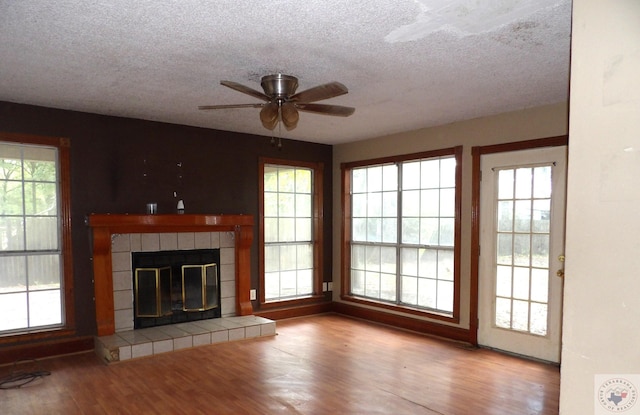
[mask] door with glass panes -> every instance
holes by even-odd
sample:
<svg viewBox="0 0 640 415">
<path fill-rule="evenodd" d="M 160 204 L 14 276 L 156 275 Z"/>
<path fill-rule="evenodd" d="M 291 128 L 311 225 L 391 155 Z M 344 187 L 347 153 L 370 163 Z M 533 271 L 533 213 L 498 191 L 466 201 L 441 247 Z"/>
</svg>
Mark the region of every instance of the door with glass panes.
<svg viewBox="0 0 640 415">
<path fill-rule="evenodd" d="M 566 146 L 562 146 L 483 155 L 481 161 L 479 291 L 479 318 L 478 341 L 481 345 L 552 362 L 560 362 L 560 351 L 563 268 L 566 166 Z"/>
</svg>

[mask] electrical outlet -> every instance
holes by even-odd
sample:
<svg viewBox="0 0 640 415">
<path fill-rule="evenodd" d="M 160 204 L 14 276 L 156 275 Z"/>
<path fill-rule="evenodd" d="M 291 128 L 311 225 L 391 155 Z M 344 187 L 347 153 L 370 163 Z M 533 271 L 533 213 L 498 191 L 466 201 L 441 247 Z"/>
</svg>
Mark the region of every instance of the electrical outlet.
<svg viewBox="0 0 640 415">
<path fill-rule="evenodd" d="M 328 282 L 328 291 L 333 291 L 333 284 L 332 282 Z"/>
<path fill-rule="evenodd" d="M 323 292 L 327 292 L 327 283 L 325 282 L 323 282 Z"/>
<path fill-rule="evenodd" d="M 250 300 L 256 300 L 257 298 L 257 294 L 256 289 L 251 289 L 250 292 Z"/>
</svg>

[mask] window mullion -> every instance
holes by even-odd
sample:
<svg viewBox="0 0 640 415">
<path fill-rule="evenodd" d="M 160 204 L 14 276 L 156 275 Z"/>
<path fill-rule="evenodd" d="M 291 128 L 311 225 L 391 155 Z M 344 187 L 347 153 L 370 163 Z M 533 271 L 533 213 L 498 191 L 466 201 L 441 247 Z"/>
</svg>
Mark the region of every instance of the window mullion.
<svg viewBox="0 0 640 415">
<path fill-rule="evenodd" d="M 26 202 L 25 179 L 25 169 L 24 152 L 24 148 L 20 147 L 20 152 L 21 179 L 22 206 L 22 228 L 23 236 L 22 234 L 23 246 L 23 250 L 27 250 L 27 245 L 26 212 Z M 27 286 L 28 289 L 28 283 Z"/>
</svg>

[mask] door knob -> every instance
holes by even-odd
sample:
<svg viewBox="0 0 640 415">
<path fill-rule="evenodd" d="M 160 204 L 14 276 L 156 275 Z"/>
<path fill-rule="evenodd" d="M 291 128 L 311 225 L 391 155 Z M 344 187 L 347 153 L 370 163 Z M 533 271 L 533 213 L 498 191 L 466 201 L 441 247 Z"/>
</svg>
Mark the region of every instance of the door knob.
<svg viewBox="0 0 640 415">
<path fill-rule="evenodd" d="M 556 276 L 562 278 L 564 277 L 564 269 L 561 269 L 557 271 Z"/>
</svg>

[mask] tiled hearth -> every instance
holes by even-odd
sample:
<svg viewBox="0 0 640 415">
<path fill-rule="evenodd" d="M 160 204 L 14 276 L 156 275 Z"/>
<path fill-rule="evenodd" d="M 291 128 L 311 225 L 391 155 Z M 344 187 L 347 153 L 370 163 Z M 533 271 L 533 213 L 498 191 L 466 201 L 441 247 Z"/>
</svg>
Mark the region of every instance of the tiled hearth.
<svg viewBox="0 0 640 415">
<path fill-rule="evenodd" d="M 268 336 L 276 335 L 276 323 L 271 320 L 255 316 L 238 316 L 205 320 L 119 332 L 112 335 L 95 337 L 95 353 L 107 363 L 113 363 L 205 345 Z"/>
</svg>

